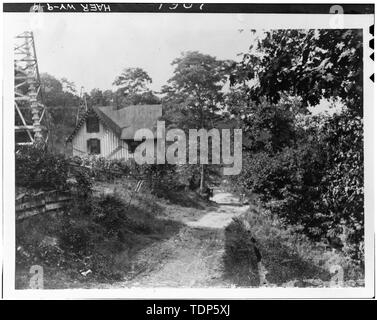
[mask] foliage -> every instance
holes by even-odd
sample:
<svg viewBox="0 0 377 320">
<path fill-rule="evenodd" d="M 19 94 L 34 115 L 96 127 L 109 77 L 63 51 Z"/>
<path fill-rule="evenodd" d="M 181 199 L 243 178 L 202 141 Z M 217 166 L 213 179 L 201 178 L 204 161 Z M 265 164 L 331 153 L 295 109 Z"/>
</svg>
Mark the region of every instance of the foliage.
<svg viewBox="0 0 377 320">
<path fill-rule="evenodd" d="M 110 160 L 102 157 L 92 156 L 86 157 L 76 157 L 74 160 L 77 165 L 87 168 L 87 170 L 81 171 L 87 173 L 90 178 L 99 181 L 114 182 L 116 179 L 123 178 L 135 180 L 144 180 L 147 187 L 151 192 L 159 197 L 169 197 L 169 193 L 180 190 L 190 183 L 184 178 L 182 170 L 177 171 L 177 166 L 172 164 L 158 164 L 151 165 L 147 164 L 139 165 L 132 159 L 125 160 L 119 159 Z"/>
<path fill-rule="evenodd" d="M 172 62 L 175 67 L 174 74 L 168 81 L 168 85 L 164 86 L 162 91 L 165 95 L 162 102 L 168 107 L 178 106 L 171 111 L 180 113 L 176 116 L 183 118 L 175 118 L 175 124 L 182 128 L 194 128 L 199 125 L 200 127 L 207 128 L 213 127 L 211 119 L 220 108 L 219 103 L 223 101 L 223 94 L 221 90 L 227 79 L 227 72 L 230 62 L 226 61 L 218 60 L 214 57 L 200 53 L 196 52 L 187 52 Z"/>
<path fill-rule="evenodd" d="M 359 117 L 355 117 L 348 113 L 334 116 L 323 128 L 323 138 L 328 162 L 326 175 L 322 179 L 323 188 L 322 192 L 326 208 L 332 223 L 331 229 L 336 230 L 337 227 L 342 230 L 342 236 L 345 244 L 344 249 L 351 257 L 363 261 L 364 251 L 364 169 L 363 144 L 363 121 Z"/>
<path fill-rule="evenodd" d="M 363 203 L 363 140 L 362 105 L 362 34 L 356 30 L 274 30 L 257 37 L 256 45 L 252 45 L 249 53 L 245 54 L 243 61 L 234 68 L 230 78 L 232 86 L 226 100 L 231 114 L 236 117 L 244 132 L 244 160 L 242 176 L 234 178 L 237 187 L 258 195 L 285 224 L 299 226 L 299 231 L 315 241 L 328 241 L 332 246 L 340 248 L 359 263 L 363 261 L 364 208 Z M 342 106 L 342 110 L 331 115 L 310 115 L 308 106 L 315 106 L 326 100 Z"/>
<path fill-rule="evenodd" d="M 120 108 L 130 105 L 145 104 L 159 104 L 159 98 L 153 94 L 153 93 L 148 87 L 152 80 L 145 70 L 138 68 L 125 68 L 119 76 L 117 76 L 113 83 L 118 88 L 114 94 L 115 105 Z"/>
<path fill-rule="evenodd" d="M 46 73 L 41 73 L 41 79 L 44 103 L 47 109 L 47 114 L 49 125 L 49 147 L 53 152 L 62 153 L 67 153 L 65 143 L 67 137 L 74 131 L 77 110 L 80 103 L 79 98 L 76 93 L 74 86 L 74 84 L 65 79 L 59 80 L 52 76 Z"/>
<path fill-rule="evenodd" d="M 283 226 L 278 216 L 273 215 L 267 210 L 257 210 L 252 207 L 245 215 L 233 219 L 225 231 L 225 241 L 224 264 L 226 276 L 232 279 L 238 286 L 259 286 L 259 281 L 254 246 L 256 245 L 262 256 L 262 263 L 267 272 L 266 277 L 268 282 L 280 286 L 312 286 L 325 287 L 330 286 L 330 270 L 332 266 L 339 265 L 344 269 L 345 285 L 353 286 L 357 283 L 363 284 L 363 269 L 343 253 L 336 250 L 330 250 L 326 242 L 318 242 L 314 243 L 307 237 L 300 232 L 300 227 Z M 255 242 L 250 239 L 254 238 Z"/>
<path fill-rule="evenodd" d="M 173 76 L 168 81 L 168 85 L 164 86 L 162 90 L 164 96 L 162 100 L 164 107 L 164 113 L 163 120 L 165 120 L 168 128 L 178 128 L 186 132 L 190 129 L 199 129 L 203 128 L 209 130 L 213 128 L 217 128 L 218 123 L 224 120 L 225 114 L 219 112 L 223 108 L 224 95 L 222 89 L 227 79 L 227 71 L 232 62 L 219 60 L 214 57 L 194 51 L 190 51 L 183 54 L 171 63 L 175 67 Z M 201 186 L 204 185 L 204 178 L 210 174 L 207 166 L 202 166 L 201 179 Z"/>
<path fill-rule="evenodd" d="M 56 154 L 44 149 L 32 145 L 30 146 L 23 146 L 19 148 L 16 154 L 15 168 L 16 182 L 16 187 L 21 187 L 29 189 L 49 191 L 47 190 L 67 190 L 72 186 L 69 181 L 69 178 L 74 178 L 76 181 L 76 186 L 80 195 L 88 195 L 91 191 L 91 178 L 84 169 L 72 166 L 72 160 L 69 158 L 61 154 Z"/>
<path fill-rule="evenodd" d="M 262 201 L 271 203 L 271 210 L 287 224 L 301 226 L 300 231 L 315 241 L 321 241 L 325 239 L 335 246 L 342 248 L 353 258 L 359 261 L 363 260 L 364 211 L 363 202 L 363 164 L 362 135 L 362 122 L 348 114 L 340 114 L 323 120 L 321 128 L 312 123 L 312 136 L 308 133 L 311 129 L 307 128 L 306 137 L 301 136 L 296 147 L 287 147 L 276 153 L 269 153 L 265 151 L 244 154 L 244 163 L 242 176 L 237 177 L 237 184 L 242 185 L 243 189 L 253 193 L 259 194 Z"/>
<path fill-rule="evenodd" d="M 15 168 L 16 180 L 16 186 L 42 190 L 63 190 L 67 188 L 67 181 L 69 172 L 68 161 L 63 155 L 56 155 L 36 147 L 32 146 L 22 146 L 16 154 Z"/>
<path fill-rule="evenodd" d="M 89 94 L 85 93 L 86 100 L 89 107 L 94 106 L 109 106 L 113 103 L 114 95 L 112 91 L 111 90 L 107 90 L 103 91 L 97 88 L 91 90 Z"/>
<path fill-rule="evenodd" d="M 263 36 L 259 37 L 255 44 L 251 45 L 249 53 L 245 54 L 242 62 L 238 64 L 230 79 L 232 84 L 253 81 L 248 93 L 251 100 L 258 101 L 263 97 L 267 97 L 271 103 L 277 103 L 283 94 L 302 97 L 302 105 L 304 109 L 309 105 L 314 106 L 319 104 L 321 98 L 330 99 L 338 96 L 353 111 L 358 115 L 362 115 L 362 34 L 361 30 L 351 29 L 334 30 L 328 29 L 290 30 L 277 30 L 265 32 Z"/>
<path fill-rule="evenodd" d="M 43 88 L 43 94 L 44 102 L 47 107 L 58 107 L 56 106 L 65 107 L 69 107 L 74 106 L 74 104 L 78 103 L 78 97 L 76 94 L 76 90 L 73 83 L 69 82 L 67 79 L 63 79 L 59 80 L 53 76 L 47 73 L 43 73 L 40 75 Z M 60 109 L 55 115 L 53 110 L 52 115 L 54 120 L 59 120 L 54 116 L 58 117 L 64 114 Z"/>
<path fill-rule="evenodd" d="M 146 72 L 140 68 L 127 68 L 122 71 L 121 75 L 117 76 L 113 83 L 113 84 L 122 88 L 125 94 L 135 93 L 139 93 L 146 90 L 148 84 L 152 82 L 152 80 Z"/>
<path fill-rule="evenodd" d="M 89 155 L 85 157 L 75 157 L 74 160 L 76 164 L 87 168 L 89 173 L 91 177 L 97 181 L 111 181 L 115 179 L 123 176 L 127 176 L 131 174 L 131 161 L 126 161 L 122 159 L 107 159 L 103 157 L 93 156 Z"/>
<path fill-rule="evenodd" d="M 298 132 L 296 126 L 296 117 L 299 113 L 297 100 L 283 101 L 277 104 L 271 104 L 264 99 L 259 103 L 251 102 L 246 105 L 233 104 L 229 106 L 229 111 L 240 119 L 242 119 L 239 124 L 242 129 L 244 137 L 243 142 L 244 149 L 251 152 L 258 152 L 263 150 L 270 153 L 274 153 L 283 149 L 283 148 L 292 146 L 296 144 Z M 235 92 L 231 92 L 228 96 L 228 103 L 232 103 L 231 99 Z"/>
<path fill-rule="evenodd" d="M 49 148 L 55 152 L 69 154 L 66 145 L 66 139 L 74 130 L 76 123 L 77 112 L 80 104 L 80 99 L 75 88 L 75 84 L 64 78 L 60 80 L 46 73 L 41 73 L 41 80 L 43 91 L 43 99 L 48 111 L 46 115 L 49 126 Z M 88 107 L 96 105 L 106 106 L 115 105 L 120 108 L 130 105 L 139 104 L 158 104 L 159 100 L 146 86 L 151 80 L 144 70 L 137 68 L 135 69 L 127 69 L 116 79 L 115 84 L 120 87 L 115 93 L 110 90 L 103 91 L 96 88 L 91 90 L 89 94 L 85 93 L 86 102 Z M 21 120 L 16 117 L 16 123 L 21 124 Z M 25 117 L 28 110 L 25 110 Z M 27 115 L 31 118 L 31 114 Z"/>
<path fill-rule="evenodd" d="M 149 207 L 150 197 L 138 199 L 140 203 L 136 206 L 130 206 L 120 198 L 112 195 L 100 196 L 90 195 L 87 199 L 79 198 L 72 202 L 70 207 L 61 215 L 37 215 L 19 222 L 16 232 L 17 254 L 17 265 L 29 267 L 31 263 L 50 267 L 56 272 L 58 268 L 62 268 L 74 278 L 83 281 L 94 278 L 101 281 L 120 280 L 131 270 L 132 258 L 137 251 L 159 239 L 169 236 L 179 228 L 180 224 L 170 220 L 156 218 L 162 212 L 159 206 Z M 55 239 L 52 244 L 44 245 L 46 237 Z M 79 273 L 91 270 L 85 277 Z"/>
</svg>

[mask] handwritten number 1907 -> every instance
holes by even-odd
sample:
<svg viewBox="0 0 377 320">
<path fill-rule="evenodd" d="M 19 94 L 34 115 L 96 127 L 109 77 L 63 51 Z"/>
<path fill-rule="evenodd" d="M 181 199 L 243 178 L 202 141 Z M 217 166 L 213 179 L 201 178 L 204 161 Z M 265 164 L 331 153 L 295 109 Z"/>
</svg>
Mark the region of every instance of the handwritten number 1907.
<svg viewBox="0 0 377 320">
<path fill-rule="evenodd" d="M 159 10 L 161 10 L 164 6 L 164 5 L 168 6 L 168 9 L 174 11 L 172 10 L 176 10 L 179 6 L 180 4 L 176 3 L 166 4 L 162 4 L 162 2 L 159 6 Z M 183 3 L 185 4 L 181 4 L 184 9 L 190 10 L 193 6 L 193 4 L 191 3 L 187 4 Z M 199 10 L 203 10 L 204 3 L 199 5 Z"/>
</svg>

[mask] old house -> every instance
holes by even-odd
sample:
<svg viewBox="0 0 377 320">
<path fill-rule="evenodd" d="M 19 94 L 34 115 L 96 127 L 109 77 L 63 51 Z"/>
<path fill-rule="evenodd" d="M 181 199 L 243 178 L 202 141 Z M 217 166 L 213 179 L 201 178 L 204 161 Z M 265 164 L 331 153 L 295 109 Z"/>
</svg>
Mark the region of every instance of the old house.
<svg viewBox="0 0 377 320">
<path fill-rule="evenodd" d="M 162 109 L 161 105 L 134 105 L 121 109 L 117 110 L 112 107 L 106 107 L 94 106 L 82 115 L 72 134 L 68 137 L 67 142 L 72 144 L 73 156 L 94 155 L 98 155 L 110 159 L 129 159 L 138 143 L 133 140 L 136 131 L 143 128 L 150 129 L 155 133 L 157 121 L 162 115 Z"/>
</svg>

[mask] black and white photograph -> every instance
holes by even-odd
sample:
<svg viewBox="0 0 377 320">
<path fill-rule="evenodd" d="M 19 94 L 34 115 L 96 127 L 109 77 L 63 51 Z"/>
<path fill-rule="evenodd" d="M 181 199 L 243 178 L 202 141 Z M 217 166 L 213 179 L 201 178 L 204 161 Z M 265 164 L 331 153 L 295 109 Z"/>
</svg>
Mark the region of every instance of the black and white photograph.
<svg viewBox="0 0 377 320">
<path fill-rule="evenodd" d="M 185 3 L 3 3 L 3 113 L 2 117 L 3 169 L 3 277 L 4 297 L 41 298 L 301 298 L 371 298 L 374 294 L 374 173 L 373 168 L 374 4 L 334 4 L 308 5 Z"/>
</svg>

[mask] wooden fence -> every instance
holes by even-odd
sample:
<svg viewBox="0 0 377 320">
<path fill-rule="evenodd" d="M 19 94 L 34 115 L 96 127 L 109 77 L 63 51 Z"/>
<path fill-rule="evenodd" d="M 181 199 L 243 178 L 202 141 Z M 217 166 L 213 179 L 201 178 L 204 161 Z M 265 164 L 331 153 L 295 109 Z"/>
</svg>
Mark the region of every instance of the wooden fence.
<svg viewBox="0 0 377 320">
<path fill-rule="evenodd" d="M 40 192 L 36 194 L 29 194 L 27 193 L 16 196 L 16 201 L 15 205 L 16 209 L 16 220 L 21 220 L 36 215 L 56 211 L 61 211 L 74 198 L 72 193 L 77 193 L 73 190 L 69 191 L 52 191 Z M 128 180 L 134 180 L 136 181 L 145 180 L 144 176 L 128 175 L 126 176 L 125 173 L 119 170 L 107 169 L 106 170 L 96 169 L 91 166 L 73 163 L 69 163 L 70 167 L 80 168 L 94 172 L 105 172 L 120 176 L 127 177 Z"/>
<path fill-rule="evenodd" d="M 46 192 L 41 192 L 37 194 L 30 195 L 26 194 L 22 194 L 16 197 L 16 220 L 20 220 L 39 214 L 62 210 L 73 198 L 70 192 L 66 191 L 50 191 Z"/>
</svg>

